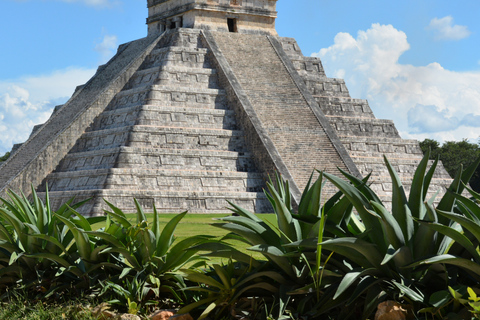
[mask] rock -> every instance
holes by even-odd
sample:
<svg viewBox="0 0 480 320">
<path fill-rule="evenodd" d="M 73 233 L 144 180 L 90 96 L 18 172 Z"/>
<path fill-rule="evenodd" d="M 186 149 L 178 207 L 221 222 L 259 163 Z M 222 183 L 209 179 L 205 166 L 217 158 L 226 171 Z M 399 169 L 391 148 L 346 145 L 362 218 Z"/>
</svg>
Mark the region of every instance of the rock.
<svg viewBox="0 0 480 320">
<path fill-rule="evenodd" d="M 119 320 L 141 320 L 141 318 L 139 316 L 131 314 L 124 314 L 120 316 Z"/>
<path fill-rule="evenodd" d="M 107 303 L 103 303 L 97 306 L 98 307 L 93 308 L 91 312 L 95 319 L 102 320 L 114 319 L 117 315 L 115 313 L 109 310 L 111 306 Z"/>
<path fill-rule="evenodd" d="M 182 314 L 180 315 L 175 315 L 169 318 L 169 320 L 194 320 L 191 316 L 190 314 Z"/>
<path fill-rule="evenodd" d="M 174 313 L 170 311 L 166 310 L 161 310 L 157 311 L 153 314 L 149 316 L 149 319 L 152 320 L 167 320 L 171 317 L 174 316 Z"/>
<path fill-rule="evenodd" d="M 394 301 L 385 301 L 387 302 L 380 303 L 377 308 L 377 311 L 375 316 L 375 320 L 407 320 L 414 319 L 413 310 L 412 306 L 400 304 Z"/>
</svg>

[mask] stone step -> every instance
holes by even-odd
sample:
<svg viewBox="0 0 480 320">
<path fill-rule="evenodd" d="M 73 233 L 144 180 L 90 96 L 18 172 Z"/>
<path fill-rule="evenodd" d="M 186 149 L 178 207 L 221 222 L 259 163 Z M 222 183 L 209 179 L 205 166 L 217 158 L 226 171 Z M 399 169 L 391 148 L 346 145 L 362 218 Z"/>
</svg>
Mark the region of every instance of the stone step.
<svg viewBox="0 0 480 320">
<path fill-rule="evenodd" d="M 130 107 L 141 104 L 150 104 L 166 106 L 177 106 L 197 108 L 227 109 L 227 101 L 225 91 L 221 89 L 201 88 L 197 88 L 194 86 L 179 86 L 148 85 L 121 91 L 116 95 L 114 100 L 109 105 L 108 110 Z"/>
<path fill-rule="evenodd" d="M 353 117 L 358 118 L 367 118 L 376 119 L 369 105 L 367 100 L 360 99 L 356 99 L 341 97 L 315 96 L 314 97 L 319 105 L 323 113 L 327 116 Z"/>
<path fill-rule="evenodd" d="M 365 175 L 371 172 L 376 176 L 388 176 L 388 173 L 383 157 L 352 157 L 356 163 L 359 170 Z M 389 157 L 388 159 L 398 174 L 412 177 L 416 170 L 422 158 L 418 157 L 410 159 L 406 158 L 397 158 Z M 443 166 L 439 166 L 436 170 L 435 178 L 444 179 L 451 179 L 447 172 L 444 170 Z M 430 160 L 430 164 L 434 163 Z"/>
<path fill-rule="evenodd" d="M 191 108 L 170 106 L 148 105 L 137 105 L 131 107 L 112 110 L 103 112 L 91 127 L 86 132 L 92 131 L 109 129 L 127 126 L 136 125 L 163 126 L 161 125 L 176 126 L 186 126 L 186 123 L 193 128 L 204 128 L 233 130 L 237 129 L 234 110 Z"/>
<path fill-rule="evenodd" d="M 119 147 L 85 152 L 70 153 L 65 157 L 57 168 L 56 172 L 116 168 L 171 169 L 198 170 L 231 171 L 248 172 L 256 172 L 252 154 L 244 152 L 198 150 L 147 148 Z"/>
<path fill-rule="evenodd" d="M 154 203 L 159 213 L 176 213 L 188 210 L 191 213 L 231 213 L 228 209 L 230 206 L 227 201 L 229 201 L 246 209 L 252 212 L 263 213 L 272 213 L 273 211 L 269 202 L 263 192 L 225 192 L 221 191 L 213 192 L 205 192 L 185 191 L 181 192 L 142 190 L 110 190 L 83 190 L 67 191 L 49 192 L 51 207 L 57 207 L 66 202 L 71 198 L 75 196 L 75 201 L 79 201 L 91 198 L 93 199 L 77 210 L 82 214 L 97 215 L 103 215 L 105 210 L 111 210 L 105 203 L 103 199 L 113 203 L 125 213 L 133 213 L 137 211 L 134 202 L 134 198 L 138 200 L 145 212 L 149 213 L 153 212 L 153 205 Z M 45 193 L 39 193 L 39 196 L 44 197 Z"/>
<path fill-rule="evenodd" d="M 351 96 L 350 95 L 345 83 L 344 79 L 330 78 L 318 78 L 316 77 L 312 78 L 306 77 L 308 78 L 304 78 L 307 88 L 309 88 L 310 92 L 313 96 L 322 96 L 339 97 L 343 97 L 347 98 Z"/>
<path fill-rule="evenodd" d="M 154 49 L 148 57 L 146 58 L 144 63 L 141 68 L 146 69 L 158 66 L 170 66 L 168 65 L 181 66 L 195 68 L 211 68 L 210 64 L 206 58 L 207 53 L 207 49 L 203 48 L 177 47 L 172 46 L 162 48 Z"/>
<path fill-rule="evenodd" d="M 400 138 L 397 130 L 392 120 L 375 119 L 346 117 L 330 116 L 328 118 L 332 126 L 336 131 L 341 140 L 344 137 L 363 137 L 361 136 L 370 137 L 372 136 L 386 138 Z"/>
<path fill-rule="evenodd" d="M 371 136 L 373 137 L 359 137 L 345 136 L 340 139 L 349 153 L 356 156 L 382 155 L 384 154 L 390 157 L 392 153 L 394 157 L 405 157 L 410 158 L 413 156 L 423 157 L 423 153 L 417 140 L 413 140 L 397 138 L 390 138 Z"/>
<path fill-rule="evenodd" d="M 220 150 L 227 151 L 244 152 L 244 135 L 242 131 L 237 131 L 217 129 L 200 129 L 184 127 L 165 127 L 153 126 L 136 125 L 132 126 L 127 126 L 110 129 L 86 132 L 78 141 L 72 152 L 83 152 L 114 148 L 123 146 L 155 148 L 171 148 L 205 150 Z"/>
<path fill-rule="evenodd" d="M 217 73 L 215 69 L 195 68 L 180 66 L 164 66 L 162 67 L 154 67 L 137 71 L 127 85 L 123 90 L 126 90 L 147 85 L 164 85 L 187 86 L 192 86 L 198 88 L 206 89 L 210 88 L 215 89 L 219 89 Z"/>
<path fill-rule="evenodd" d="M 84 133 L 72 150 L 74 152 L 81 152 L 126 146 L 137 147 L 160 148 L 199 149 L 200 150 L 219 150 L 241 152 L 245 152 L 245 139 L 243 131 L 218 129 L 179 127 L 168 127 L 135 125 L 133 126 L 127 126 L 110 129 L 94 131 Z"/>
<path fill-rule="evenodd" d="M 148 188 L 152 190 L 177 191 L 183 192 L 188 190 L 201 191 L 217 191 L 220 189 L 224 191 L 243 192 L 261 192 L 265 186 L 262 174 L 251 172 L 207 171 L 191 170 L 174 170 L 152 169 L 124 168 L 112 168 L 110 169 L 86 170 L 54 173 L 48 176 L 48 181 L 49 190 L 54 191 L 64 191 L 98 189 L 127 189 L 134 190 L 140 188 Z"/>
</svg>

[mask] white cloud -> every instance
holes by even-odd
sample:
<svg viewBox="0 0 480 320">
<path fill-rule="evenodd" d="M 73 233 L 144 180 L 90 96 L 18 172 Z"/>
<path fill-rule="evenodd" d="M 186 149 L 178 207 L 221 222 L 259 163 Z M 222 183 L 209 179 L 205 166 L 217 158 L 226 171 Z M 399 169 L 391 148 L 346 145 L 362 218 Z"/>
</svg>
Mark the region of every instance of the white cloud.
<svg viewBox="0 0 480 320">
<path fill-rule="evenodd" d="M 72 3 L 77 2 L 83 3 L 89 6 L 98 7 L 110 7 L 119 3 L 119 1 L 115 0 L 59 0 L 62 2 Z"/>
<path fill-rule="evenodd" d="M 436 35 L 434 36 L 438 40 L 460 40 L 466 38 L 470 36 L 471 32 L 469 31 L 467 26 L 455 25 L 453 23 L 453 17 L 449 16 L 441 18 L 436 18 L 432 19 L 428 27 L 430 29 L 434 31 Z"/>
<path fill-rule="evenodd" d="M 13 80 L 0 80 L 0 155 L 10 150 L 13 144 L 24 142 L 28 137 L 34 125 L 43 123 L 49 118 L 54 107 L 59 104 L 66 102 L 73 93 L 76 86 L 85 83 L 95 72 L 95 70 L 89 69 L 70 68 L 64 70 L 56 71 L 48 75 L 32 76 L 28 76 Z"/>
<path fill-rule="evenodd" d="M 441 140 L 460 140 L 464 138 L 477 139 L 480 135 L 480 126 L 475 121 L 480 115 L 480 72 L 457 72 L 444 69 L 440 64 L 436 63 L 418 67 L 399 63 L 399 57 L 410 48 L 406 34 L 390 25 L 373 24 L 370 29 L 358 32 L 357 38 L 345 33 L 339 33 L 335 38 L 334 44 L 313 55 L 321 58 L 329 77 L 344 77 L 353 98 L 367 98 L 377 118 L 393 119 L 398 129 L 404 138 L 420 138 L 427 136 Z"/>
<path fill-rule="evenodd" d="M 114 54 L 118 46 L 117 43 L 118 38 L 114 35 L 104 35 L 103 40 L 99 43 L 96 44 L 94 50 L 100 54 L 101 58 L 100 64 L 101 63 L 102 64 L 107 62 Z"/>
</svg>

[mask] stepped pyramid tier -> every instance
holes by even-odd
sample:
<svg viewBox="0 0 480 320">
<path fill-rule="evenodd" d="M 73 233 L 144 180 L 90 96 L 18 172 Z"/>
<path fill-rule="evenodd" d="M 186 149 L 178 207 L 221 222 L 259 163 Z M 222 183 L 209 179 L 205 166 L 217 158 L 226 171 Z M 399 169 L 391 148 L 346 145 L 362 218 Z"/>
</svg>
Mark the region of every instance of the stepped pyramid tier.
<svg viewBox="0 0 480 320">
<path fill-rule="evenodd" d="M 375 119 L 367 101 L 351 98 L 343 80 L 328 78 L 319 59 L 304 57 L 294 39 L 278 37 L 274 30 L 276 0 L 149 0 L 148 37 L 120 46 L 116 55 L 84 85 L 79 86 L 68 102 L 56 108 L 47 123 L 36 127 L 28 140 L 17 148 L 0 168 L 0 193 L 9 189 L 29 191 L 31 183 L 42 195 L 48 186 L 52 207 L 57 207 L 73 196 L 78 200 L 92 198 L 80 211 L 86 215 L 100 215 L 106 207 L 104 198 L 126 212 L 135 211 L 133 198 L 137 198 L 147 211 L 156 206 L 160 212 L 177 212 L 185 210 L 198 213 L 227 212 L 227 200 L 258 213 L 272 211 L 263 190 L 268 176 L 278 172 L 290 181 L 294 200 L 298 204 L 301 193 L 314 169 L 337 173 L 337 167 L 359 178 L 373 172 L 371 180 L 373 189 L 388 202 L 391 192 L 390 178 L 383 162 L 383 155 L 387 155 L 405 182 L 407 191 L 414 171 L 423 156 L 417 141 L 401 139 L 392 121 Z M 432 193 L 442 188 L 451 180 L 441 165 L 433 181 Z M 327 184 L 326 193 L 331 196 L 336 190 Z"/>
</svg>

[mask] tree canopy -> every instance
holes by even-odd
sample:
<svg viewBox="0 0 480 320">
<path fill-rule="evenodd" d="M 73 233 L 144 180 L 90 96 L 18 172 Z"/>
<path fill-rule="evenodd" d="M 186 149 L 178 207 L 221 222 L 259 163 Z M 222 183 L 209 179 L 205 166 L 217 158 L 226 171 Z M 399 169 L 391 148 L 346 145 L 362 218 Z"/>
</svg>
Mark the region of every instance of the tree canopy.
<svg viewBox="0 0 480 320">
<path fill-rule="evenodd" d="M 5 153 L 3 156 L 0 157 L 0 163 L 5 161 L 9 158 L 10 154 L 10 152 Z"/>
<path fill-rule="evenodd" d="M 450 176 L 454 177 L 462 165 L 465 168 L 471 164 L 480 157 L 480 144 L 473 143 L 469 142 L 465 139 L 461 141 L 447 141 L 442 145 L 437 141 L 430 139 L 426 139 L 419 144 L 424 153 L 430 149 L 431 151 L 430 158 L 435 159 L 439 157 Z M 470 181 L 470 185 L 475 191 L 480 192 L 480 167 L 479 167 Z"/>
</svg>

